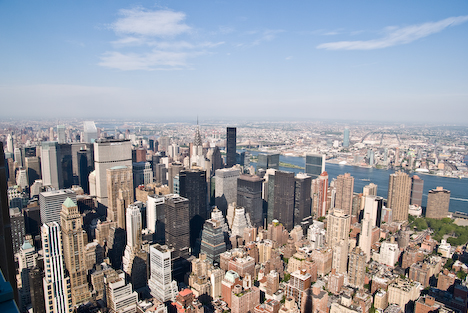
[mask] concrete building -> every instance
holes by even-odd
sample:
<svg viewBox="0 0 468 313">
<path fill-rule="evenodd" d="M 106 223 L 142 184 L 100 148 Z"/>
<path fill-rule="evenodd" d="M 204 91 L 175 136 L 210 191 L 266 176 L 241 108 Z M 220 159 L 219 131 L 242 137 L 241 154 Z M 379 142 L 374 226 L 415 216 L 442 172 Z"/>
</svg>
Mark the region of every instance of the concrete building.
<svg viewBox="0 0 468 313">
<path fill-rule="evenodd" d="M 335 196 L 335 208 L 342 209 L 346 215 L 351 215 L 352 211 L 353 194 L 354 188 L 354 177 L 351 176 L 350 173 L 346 173 L 343 175 L 338 175 L 338 176 L 335 182 L 336 193 Z"/>
<path fill-rule="evenodd" d="M 414 205 L 422 206 L 422 199 L 423 193 L 424 181 L 417 176 L 418 175 L 413 175 L 411 179 L 412 183 L 411 188 L 411 204 Z"/>
<path fill-rule="evenodd" d="M 319 218 L 327 215 L 328 208 L 328 204 L 327 206 L 328 200 L 328 172 L 322 172 L 317 178 L 312 180 L 312 212 L 315 218 Z"/>
<path fill-rule="evenodd" d="M 102 205 L 106 207 L 108 206 L 108 193 L 107 170 L 114 167 L 123 166 L 130 168 L 130 172 L 131 174 L 132 162 L 131 142 L 129 140 L 111 139 L 99 139 L 94 142 L 95 177 L 96 181 L 95 185 L 97 201 Z M 133 193 L 133 185 L 132 187 L 132 195 Z"/>
<path fill-rule="evenodd" d="M 349 255 L 348 276 L 348 281 L 350 285 L 356 288 L 363 288 L 365 277 L 365 273 L 366 255 L 359 247 L 355 247 Z"/>
<path fill-rule="evenodd" d="M 41 223 L 43 224 L 51 222 L 60 222 L 60 213 L 62 209 L 62 205 L 65 200 L 69 198 L 76 204 L 76 196 L 75 192 L 70 189 L 64 189 L 62 190 L 55 190 L 43 192 L 39 193 L 39 203 L 40 207 Z"/>
<path fill-rule="evenodd" d="M 215 203 L 219 210 L 226 214 L 229 203 L 230 204 L 237 201 L 237 182 L 240 175 L 240 171 L 239 168 L 233 167 L 231 168 L 219 169 L 215 171 Z"/>
<path fill-rule="evenodd" d="M 150 246 L 150 278 L 148 282 L 148 285 L 151 291 L 152 296 L 163 302 L 169 301 L 174 301 L 178 291 L 177 288 L 177 284 L 172 278 L 172 272 L 171 255 L 173 250 L 164 245 L 155 244 Z"/>
<path fill-rule="evenodd" d="M 256 286 L 251 286 L 247 288 L 243 288 L 240 284 L 236 284 L 233 288 L 231 292 L 231 304 L 230 308 L 232 313 L 246 313 L 253 312 L 255 307 L 260 304 L 260 291 Z"/>
<path fill-rule="evenodd" d="M 442 187 L 437 187 L 437 188 L 429 191 L 428 194 L 426 213 L 426 218 L 434 218 L 439 219 L 444 218 L 448 216 L 450 200 L 450 192 Z"/>
<path fill-rule="evenodd" d="M 370 262 L 369 261 L 371 257 L 372 236 L 372 232 L 373 228 L 371 216 L 369 213 L 366 213 L 363 220 L 361 221 L 362 227 L 361 232 L 359 238 L 359 246 L 364 254 L 365 254 L 366 262 Z"/>
<path fill-rule="evenodd" d="M 125 284 L 125 275 L 122 271 L 118 271 L 118 276 L 116 277 L 114 276 L 104 277 L 104 281 L 106 286 L 106 293 L 107 307 L 111 313 L 125 313 L 136 312 L 136 308 L 138 300 L 138 294 L 136 291 L 132 291 L 132 284 Z"/>
<path fill-rule="evenodd" d="M 387 207 L 390 207 L 392 209 L 392 213 L 393 221 L 402 222 L 407 220 L 411 194 L 411 179 L 406 173 L 402 172 L 397 172 L 390 175 L 389 180 L 388 192 L 387 203 Z"/>
<path fill-rule="evenodd" d="M 62 237 L 60 227 L 57 222 L 50 222 L 42 225 L 41 230 L 41 235 L 45 268 L 44 270 L 45 274 L 43 279 L 43 283 L 45 302 L 46 313 L 69 313 L 73 312 L 71 288 L 70 281 L 70 277 L 65 274 L 62 244 Z"/>
<path fill-rule="evenodd" d="M 125 212 L 127 207 L 134 202 L 134 197 L 132 173 L 132 166 L 119 165 L 106 169 L 107 197 L 107 220 L 117 222 L 118 227 L 125 229 L 126 225 L 126 221 Z"/>
<path fill-rule="evenodd" d="M 387 291 L 388 293 L 388 304 L 396 304 L 406 311 L 406 307 L 410 301 L 414 301 L 417 300 L 420 294 L 420 290 L 421 284 L 418 282 L 414 282 L 407 280 L 398 278 L 395 282 L 390 284 Z"/>
<path fill-rule="evenodd" d="M 398 246 L 399 245 L 395 242 L 394 241 L 392 236 L 392 241 L 388 242 L 389 241 L 382 242 L 380 249 L 379 260 L 379 262 L 386 265 L 390 267 L 394 267 L 396 262 L 398 261 L 400 253 Z"/>
<path fill-rule="evenodd" d="M 61 223 L 63 246 L 63 252 L 65 263 L 65 265 L 70 277 L 70 281 L 72 300 L 73 305 L 78 305 L 87 302 L 91 295 L 89 291 L 87 279 L 87 270 L 85 254 L 85 246 L 88 242 L 86 233 L 83 227 L 83 220 L 76 204 L 69 197 L 63 202 L 60 216 L 61 218 Z"/>
<path fill-rule="evenodd" d="M 310 295 L 311 275 L 304 270 L 292 272 L 289 281 L 286 285 L 286 297 L 293 297 L 303 312 L 309 312 L 312 308 L 312 299 Z M 309 308 L 309 310 L 303 310 L 303 308 Z"/>
<path fill-rule="evenodd" d="M 82 142 L 89 143 L 94 143 L 95 140 L 98 139 L 97 129 L 95 124 L 94 121 L 84 121 L 83 124 L 83 131 Z"/>
<path fill-rule="evenodd" d="M 223 227 L 221 221 L 214 219 L 210 219 L 205 222 L 202 233 L 201 239 L 201 243 L 200 252 L 206 254 L 206 258 L 210 263 L 217 262 L 219 263 L 219 255 L 226 251 L 226 246 Z"/>
<path fill-rule="evenodd" d="M 351 220 L 350 215 L 346 214 L 343 210 L 338 209 L 334 209 L 327 217 L 327 229 L 326 238 L 328 246 L 332 248 L 343 240 L 348 242 L 350 225 Z"/>
<path fill-rule="evenodd" d="M 251 222 L 253 226 L 258 227 L 263 225 L 263 208 L 262 189 L 262 185 L 263 179 L 258 176 L 252 175 L 240 175 L 237 181 L 237 205 L 244 208 L 246 212 L 250 217 Z"/>
<path fill-rule="evenodd" d="M 25 238 L 26 231 L 25 226 L 25 218 L 22 212 L 19 208 L 10 208 L 9 210 L 11 230 L 11 238 L 13 245 L 13 253 L 18 253 L 23 245 Z"/>
</svg>

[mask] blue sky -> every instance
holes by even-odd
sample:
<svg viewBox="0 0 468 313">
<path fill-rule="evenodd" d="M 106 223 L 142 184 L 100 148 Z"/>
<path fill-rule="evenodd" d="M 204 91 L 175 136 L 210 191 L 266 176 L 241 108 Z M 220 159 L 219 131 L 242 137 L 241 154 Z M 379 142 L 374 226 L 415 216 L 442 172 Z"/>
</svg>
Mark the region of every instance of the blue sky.
<svg viewBox="0 0 468 313">
<path fill-rule="evenodd" d="M 0 104 L 3 117 L 40 117 L 121 118 L 163 120 L 194 119 L 197 114 L 203 119 L 322 119 L 408 121 L 435 123 L 465 123 L 468 112 L 468 1 L 138 1 L 84 1 L 0 1 Z"/>
</svg>

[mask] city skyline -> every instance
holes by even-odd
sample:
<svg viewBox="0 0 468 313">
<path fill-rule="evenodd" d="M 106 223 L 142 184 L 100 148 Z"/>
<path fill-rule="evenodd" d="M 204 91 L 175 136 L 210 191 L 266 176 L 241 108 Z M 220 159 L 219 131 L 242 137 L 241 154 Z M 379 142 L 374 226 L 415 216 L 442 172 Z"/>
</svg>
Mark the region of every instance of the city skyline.
<svg viewBox="0 0 468 313">
<path fill-rule="evenodd" d="M 267 3 L 227 2 L 176 3 L 172 2 L 123 2 L 37 3 L 27 2 L 0 3 L 0 30 L 3 35 L 0 41 L 5 47 L 0 53 L 3 60 L 0 84 L 3 118 L 152 118 L 175 120 L 192 118 L 197 114 L 208 119 L 227 118 L 243 118 L 247 115 L 260 116 L 265 120 L 288 119 L 382 120 L 407 122 L 420 120 L 431 123 L 465 123 L 467 92 L 466 34 L 468 29 L 468 4 L 463 2 L 453 3 L 449 6 L 436 2 L 346 3 L 300 3 L 293 6 L 277 1 Z"/>
</svg>

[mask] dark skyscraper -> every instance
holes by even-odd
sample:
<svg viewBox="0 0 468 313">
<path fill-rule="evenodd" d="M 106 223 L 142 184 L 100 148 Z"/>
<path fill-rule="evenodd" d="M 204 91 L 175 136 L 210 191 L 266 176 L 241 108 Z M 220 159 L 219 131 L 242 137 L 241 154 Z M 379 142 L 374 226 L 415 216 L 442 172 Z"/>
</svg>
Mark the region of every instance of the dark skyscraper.
<svg viewBox="0 0 468 313">
<path fill-rule="evenodd" d="M 62 189 L 66 188 L 70 188 L 73 184 L 73 176 L 72 157 L 71 144 L 58 144 L 57 155 L 58 159 L 59 173 L 59 183 L 61 183 L 60 188 Z"/>
<path fill-rule="evenodd" d="M 309 175 L 314 179 L 318 178 L 321 174 L 321 173 L 325 171 L 325 156 L 323 155 L 316 154 L 306 155 L 306 165 L 305 169 L 307 174 Z"/>
<path fill-rule="evenodd" d="M 6 281 L 10 283 L 13 289 L 13 293 L 16 301 L 18 301 L 18 296 L 16 278 L 15 264 L 13 254 L 13 249 L 11 229 L 10 218 L 10 213 L 8 203 L 7 188 L 7 181 L 5 159 L 4 151 L 2 142 L 0 142 L 0 255 L 3 255 L 0 259 L 0 268 Z"/>
<path fill-rule="evenodd" d="M 175 195 L 165 198 L 165 218 L 166 222 L 165 229 L 165 235 L 166 245 L 170 245 L 174 248 L 174 252 L 172 253 L 173 275 L 175 279 L 181 280 L 186 272 L 189 268 L 189 264 L 187 260 L 189 256 L 190 238 L 190 233 L 189 229 L 190 225 L 189 212 L 189 199 Z"/>
<path fill-rule="evenodd" d="M 294 225 L 300 225 L 303 219 L 311 215 L 311 181 L 312 181 L 311 177 L 305 174 L 300 173 L 296 176 L 295 180 L 295 184 L 294 199 L 295 199 L 294 206 Z"/>
<path fill-rule="evenodd" d="M 270 169 L 279 169 L 279 154 L 273 154 L 259 153 L 258 156 L 257 171 L 260 169 L 265 169 L 263 170 Z"/>
<path fill-rule="evenodd" d="M 199 236 L 203 226 L 203 224 L 207 217 L 207 189 L 206 172 L 201 170 L 195 170 L 185 170 L 180 172 L 179 177 L 179 182 L 180 196 L 187 198 L 189 202 L 190 235 L 191 248 L 195 246 L 196 240 Z"/>
<path fill-rule="evenodd" d="M 289 232 L 294 226 L 294 194 L 295 182 L 294 173 L 292 172 L 276 171 L 275 175 L 274 188 L 274 205 L 273 218 L 277 219 L 282 222 L 284 226 Z"/>
<path fill-rule="evenodd" d="M 234 127 L 227 127 L 227 131 L 226 150 L 226 167 L 229 168 L 235 165 L 236 163 L 236 128 Z"/>
<path fill-rule="evenodd" d="M 421 179 L 416 175 L 415 175 L 413 176 L 412 177 L 411 198 L 411 204 L 413 205 L 417 205 L 421 206 L 422 205 L 422 201 L 423 191 L 424 181 Z"/>
<path fill-rule="evenodd" d="M 263 225 L 263 208 L 262 189 L 262 185 L 263 179 L 257 176 L 251 175 L 241 175 L 237 180 L 237 205 L 244 208 L 246 213 L 250 214 L 250 219 L 253 226 L 258 227 Z"/>
</svg>

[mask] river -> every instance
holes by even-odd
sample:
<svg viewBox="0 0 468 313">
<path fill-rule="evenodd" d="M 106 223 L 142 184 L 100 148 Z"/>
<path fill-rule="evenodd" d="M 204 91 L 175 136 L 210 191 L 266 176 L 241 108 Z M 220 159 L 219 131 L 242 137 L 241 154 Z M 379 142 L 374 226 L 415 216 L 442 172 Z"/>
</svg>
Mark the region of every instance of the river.
<svg viewBox="0 0 468 313">
<path fill-rule="evenodd" d="M 395 172 L 393 169 L 387 170 L 372 168 L 364 168 L 356 166 L 334 164 L 330 163 L 326 163 L 325 169 L 329 176 L 329 182 L 340 174 L 349 173 L 354 177 L 354 192 L 361 193 L 364 186 L 372 182 L 378 186 L 377 191 L 378 196 L 387 198 L 389 175 Z M 468 213 L 468 179 L 462 179 L 436 176 L 418 173 L 416 174 L 424 181 L 423 198 L 422 205 L 426 207 L 428 191 L 440 185 L 451 192 L 451 197 L 449 211 L 453 212 L 458 211 Z M 280 162 L 288 163 L 305 168 L 305 157 L 286 156 L 280 155 Z M 285 167 L 280 167 L 280 170 L 293 172 L 295 173 L 304 172 L 304 169 L 297 169 Z M 248 151 L 253 155 L 257 155 L 258 151 Z M 256 166 L 256 163 L 251 164 Z"/>
</svg>

